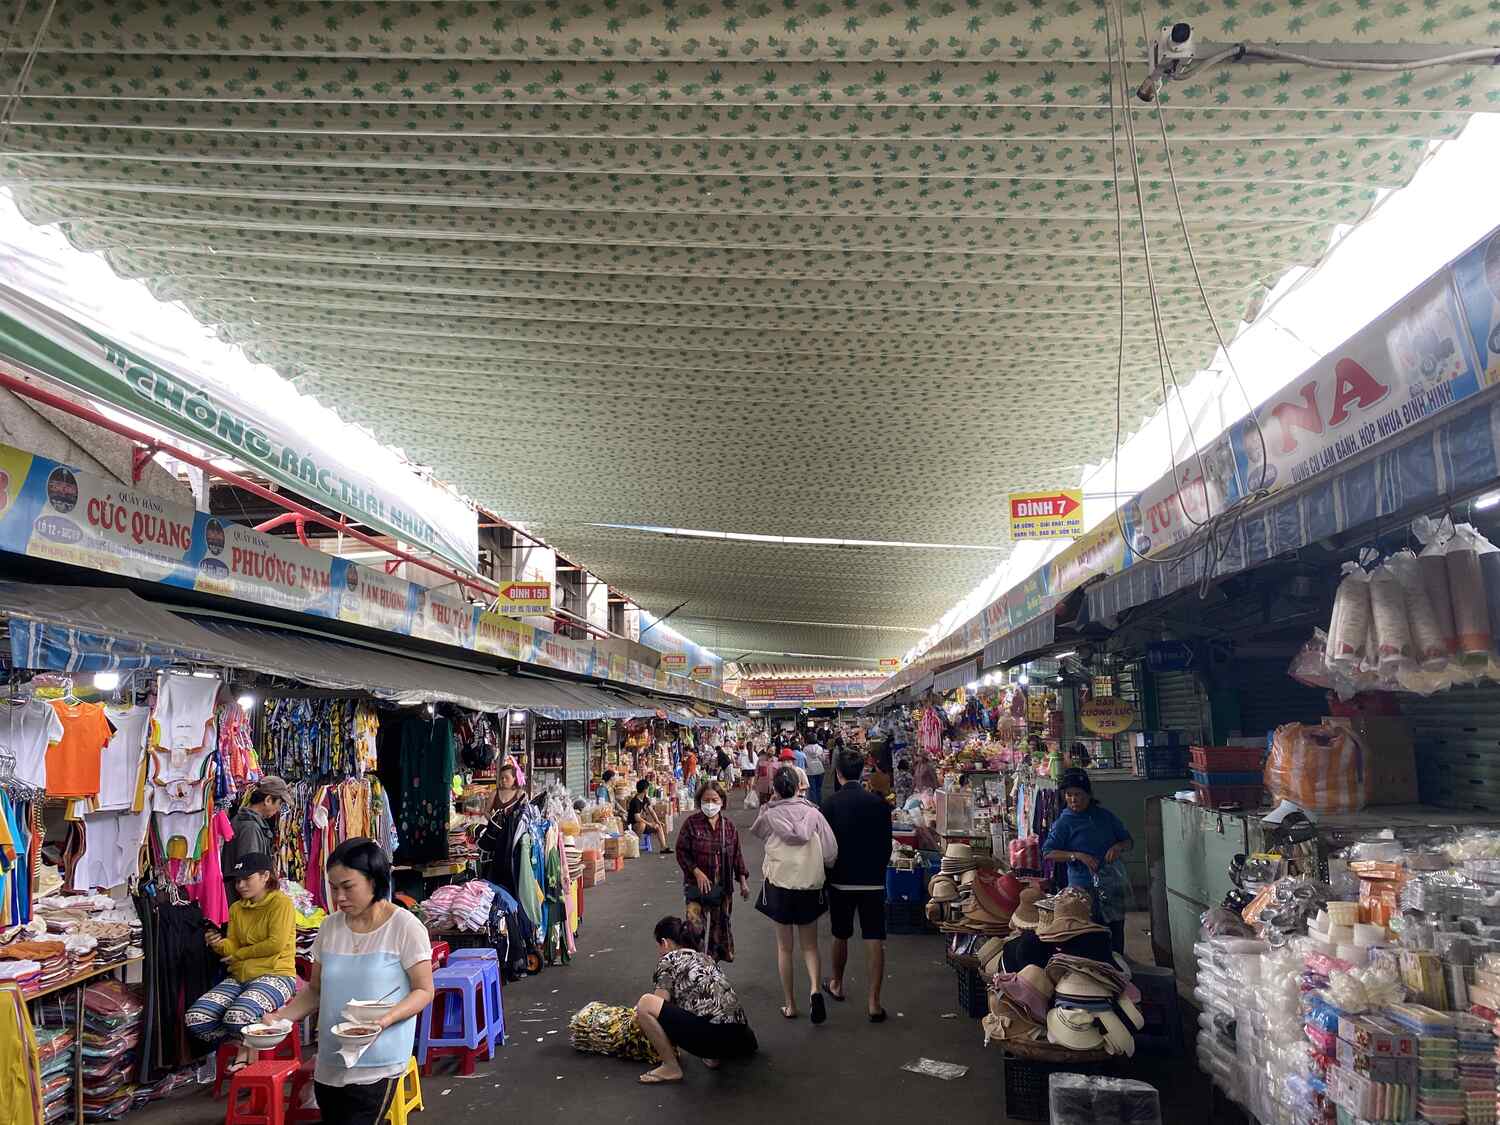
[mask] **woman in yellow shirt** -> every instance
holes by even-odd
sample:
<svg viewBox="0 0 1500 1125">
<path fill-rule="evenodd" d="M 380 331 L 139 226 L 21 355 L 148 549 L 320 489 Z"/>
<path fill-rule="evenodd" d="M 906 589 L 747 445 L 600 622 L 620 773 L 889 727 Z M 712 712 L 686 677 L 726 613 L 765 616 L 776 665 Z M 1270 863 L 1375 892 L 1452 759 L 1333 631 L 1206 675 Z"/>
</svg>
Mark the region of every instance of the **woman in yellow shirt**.
<svg viewBox="0 0 1500 1125">
<path fill-rule="evenodd" d="M 268 1014 L 284 1006 L 296 992 L 295 959 L 295 912 L 290 898 L 278 889 L 269 855 L 255 853 L 242 856 L 227 873 L 241 897 L 231 906 L 227 938 L 210 937 L 209 944 L 226 962 L 230 976 L 194 1002 L 185 1013 L 185 1024 L 194 1035 L 213 1043 L 230 1036 L 238 1040 L 244 1027 L 259 1022 Z M 251 1061 L 252 1052 L 242 1044 L 230 1071 L 234 1071 Z"/>
</svg>

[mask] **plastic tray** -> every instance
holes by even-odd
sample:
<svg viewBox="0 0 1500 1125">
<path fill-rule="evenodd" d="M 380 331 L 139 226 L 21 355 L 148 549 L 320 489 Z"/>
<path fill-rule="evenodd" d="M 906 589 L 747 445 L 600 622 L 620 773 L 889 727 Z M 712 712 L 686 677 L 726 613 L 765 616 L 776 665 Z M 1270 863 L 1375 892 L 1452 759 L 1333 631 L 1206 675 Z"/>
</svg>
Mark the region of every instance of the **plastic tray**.
<svg viewBox="0 0 1500 1125">
<path fill-rule="evenodd" d="M 1193 781 L 1199 784 L 1212 787 L 1229 786 L 1258 786 L 1262 784 L 1262 774 L 1258 771 L 1230 772 L 1205 772 L 1193 767 L 1190 771 Z"/>
<path fill-rule="evenodd" d="M 1193 746 L 1190 751 L 1192 769 L 1207 772 L 1235 772 L 1260 771 L 1264 754 L 1263 747 Z"/>
</svg>

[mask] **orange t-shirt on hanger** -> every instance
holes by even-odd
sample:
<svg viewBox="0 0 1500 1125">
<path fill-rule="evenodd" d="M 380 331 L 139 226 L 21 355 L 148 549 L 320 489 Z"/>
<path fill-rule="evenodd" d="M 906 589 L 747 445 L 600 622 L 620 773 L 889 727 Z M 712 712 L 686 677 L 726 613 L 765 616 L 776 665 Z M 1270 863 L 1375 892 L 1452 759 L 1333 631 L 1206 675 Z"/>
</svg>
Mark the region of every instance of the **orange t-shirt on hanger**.
<svg viewBox="0 0 1500 1125">
<path fill-rule="evenodd" d="M 51 703 L 63 725 L 63 738 L 48 746 L 46 753 L 46 791 L 48 795 L 60 797 L 91 797 L 100 792 L 101 756 L 114 731 L 102 705 L 87 703 L 70 704 L 63 700 L 56 700 Z"/>
</svg>

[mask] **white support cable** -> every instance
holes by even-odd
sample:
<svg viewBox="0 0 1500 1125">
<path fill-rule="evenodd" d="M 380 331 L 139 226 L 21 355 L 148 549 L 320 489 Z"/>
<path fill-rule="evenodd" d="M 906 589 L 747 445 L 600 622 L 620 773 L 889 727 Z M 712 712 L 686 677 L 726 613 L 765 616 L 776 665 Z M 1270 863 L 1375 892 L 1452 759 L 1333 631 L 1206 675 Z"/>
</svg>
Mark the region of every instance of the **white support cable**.
<svg viewBox="0 0 1500 1125">
<path fill-rule="evenodd" d="M 1500 64 L 1500 47 L 1473 48 L 1433 57 L 1391 62 L 1330 59 L 1287 50 L 1273 45 L 1246 42 L 1233 45 L 1182 69 L 1179 78 L 1194 77 L 1206 70 L 1225 61 L 1252 59 L 1291 62 L 1322 69 L 1393 73 L 1475 63 Z M 1144 8 L 1140 11 L 1144 22 Z"/>
</svg>

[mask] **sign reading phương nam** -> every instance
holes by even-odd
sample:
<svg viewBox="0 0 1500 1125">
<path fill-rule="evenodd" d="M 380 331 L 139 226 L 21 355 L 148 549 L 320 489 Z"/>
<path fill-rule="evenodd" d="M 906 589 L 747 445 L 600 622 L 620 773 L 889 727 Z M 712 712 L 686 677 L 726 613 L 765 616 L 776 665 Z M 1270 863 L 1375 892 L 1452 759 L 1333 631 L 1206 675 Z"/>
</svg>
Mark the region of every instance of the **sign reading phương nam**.
<svg viewBox="0 0 1500 1125">
<path fill-rule="evenodd" d="M 538 616 L 548 614 L 552 609 L 552 586 L 549 582 L 526 581 L 515 581 L 502 584 L 492 609 L 499 614 L 512 617 Z"/>
<path fill-rule="evenodd" d="M 1081 489 L 1054 489 L 1044 492 L 1010 493 L 1009 498 L 1011 535 L 1013 539 L 1071 539 L 1079 536 L 1084 532 Z"/>
<path fill-rule="evenodd" d="M 454 495 L 408 471 L 379 477 L 324 446 L 312 420 L 274 418 L 227 387 L 210 382 L 141 355 L 19 291 L 0 284 L 0 353 L 70 386 L 233 459 L 289 489 L 383 532 L 424 548 L 473 573 L 477 568 L 478 530 L 475 512 Z"/>
</svg>

